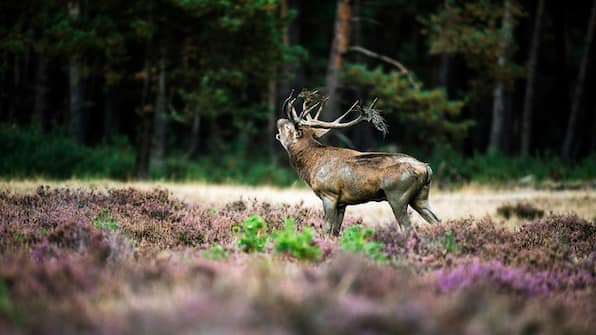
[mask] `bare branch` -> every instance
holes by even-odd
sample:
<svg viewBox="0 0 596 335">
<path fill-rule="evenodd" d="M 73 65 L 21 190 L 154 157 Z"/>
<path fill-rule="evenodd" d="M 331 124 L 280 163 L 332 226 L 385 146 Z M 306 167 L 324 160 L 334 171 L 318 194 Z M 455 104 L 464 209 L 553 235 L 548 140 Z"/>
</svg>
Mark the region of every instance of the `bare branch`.
<svg viewBox="0 0 596 335">
<path fill-rule="evenodd" d="M 419 85 L 416 84 L 409 70 L 402 64 L 398 61 L 385 55 L 379 54 L 360 46 L 352 46 L 347 49 L 346 53 L 347 52 L 357 52 L 365 55 L 372 58 L 378 59 L 382 61 L 392 65 L 398 68 L 402 74 L 406 75 L 411 85 L 415 88 L 419 88 Z"/>
</svg>

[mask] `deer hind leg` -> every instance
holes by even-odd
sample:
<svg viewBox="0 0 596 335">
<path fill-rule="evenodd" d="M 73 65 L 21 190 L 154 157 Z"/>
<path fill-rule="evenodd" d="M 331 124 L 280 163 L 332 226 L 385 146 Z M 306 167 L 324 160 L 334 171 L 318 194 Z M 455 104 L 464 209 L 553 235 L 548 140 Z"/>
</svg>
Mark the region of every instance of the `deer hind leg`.
<svg viewBox="0 0 596 335">
<path fill-rule="evenodd" d="M 385 191 L 387 199 L 393 211 L 395 217 L 398 223 L 402 228 L 409 229 L 410 227 L 410 221 L 407 212 L 407 207 L 412 198 L 415 194 L 417 184 L 413 183 L 404 190 L 399 189 L 389 190 Z"/>
<path fill-rule="evenodd" d="M 440 219 L 434 214 L 431 208 L 428 200 L 429 196 L 430 182 L 428 182 L 422 187 L 418 193 L 410 203 L 410 206 L 420 214 L 427 222 L 431 224 L 435 224 L 440 223 Z"/>
<path fill-rule="evenodd" d="M 332 234 L 335 229 L 336 223 L 339 215 L 337 205 L 337 200 L 332 198 L 326 197 L 320 197 L 323 203 L 324 215 L 324 220 L 323 231 L 328 234 Z M 343 211 L 342 213 L 342 219 L 343 217 Z"/>
</svg>

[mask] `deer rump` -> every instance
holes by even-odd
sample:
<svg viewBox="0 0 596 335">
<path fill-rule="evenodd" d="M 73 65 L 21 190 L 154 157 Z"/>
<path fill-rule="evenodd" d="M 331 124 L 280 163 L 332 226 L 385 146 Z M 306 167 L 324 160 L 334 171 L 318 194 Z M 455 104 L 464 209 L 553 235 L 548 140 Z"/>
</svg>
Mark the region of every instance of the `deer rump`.
<svg viewBox="0 0 596 335">
<path fill-rule="evenodd" d="M 414 198 L 419 190 L 430 183 L 431 171 L 428 165 L 404 154 L 376 153 L 362 153 L 348 149 L 333 148 L 339 151 L 344 151 L 342 155 L 326 155 L 313 165 L 319 167 L 312 170 L 312 174 L 307 182 L 316 194 L 320 197 L 332 196 L 336 198 L 338 205 L 350 205 L 359 204 L 371 201 L 383 201 L 388 200 L 388 194 L 402 193 L 412 189 L 409 193 Z"/>
</svg>

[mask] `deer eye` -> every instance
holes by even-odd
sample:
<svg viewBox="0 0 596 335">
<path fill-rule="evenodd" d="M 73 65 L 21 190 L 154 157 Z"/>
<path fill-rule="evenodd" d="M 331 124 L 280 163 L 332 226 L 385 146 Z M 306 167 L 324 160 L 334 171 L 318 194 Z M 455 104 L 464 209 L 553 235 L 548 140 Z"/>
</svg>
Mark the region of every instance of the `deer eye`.
<svg viewBox="0 0 596 335">
<path fill-rule="evenodd" d="M 295 134 L 296 138 L 299 138 L 303 136 L 303 134 L 302 130 L 298 129 L 297 128 Z"/>
</svg>

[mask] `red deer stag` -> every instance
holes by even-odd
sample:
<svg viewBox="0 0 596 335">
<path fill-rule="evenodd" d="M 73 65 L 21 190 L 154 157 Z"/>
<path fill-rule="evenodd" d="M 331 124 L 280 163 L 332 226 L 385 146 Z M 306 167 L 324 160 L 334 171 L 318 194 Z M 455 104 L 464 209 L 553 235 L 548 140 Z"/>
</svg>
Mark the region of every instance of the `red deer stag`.
<svg viewBox="0 0 596 335">
<path fill-rule="evenodd" d="M 407 155 L 398 153 L 359 152 L 354 150 L 323 145 L 316 140 L 332 129 L 347 128 L 364 121 L 371 122 L 378 130 L 386 132 L 387 128 L 381 115 L 374 107 L 376 100 L 368 107 L 361 107 L 357 100 L 349 110 L 334 121 L 328 122 L 318 120 L 326 101 L 315 92 L 303 92 L 298 96 L 304 99 L 302 111 L 298 114 L 294 107 L 295 100 L 292 93 L 284 102 L 283 107 L 289 119 L 282 118 L 277 121 L 278 133 L 276 137 L 288 153 L 290 161 L 299 175 L 322 201 L 324 210 L 324 232 L 339 235 L 346 206 L 373 201 L 388 201 L 398 222 L 402 227 L 409 228 L 410 224 L 406 206 L 411 205 L 428 223 L 439 223 L 439 219 L 432 211 L 428 201 L 432 172 L 430 166 Z M 357 113 L 357 117 L 346 123 L 341 121 L 352 113 Z M 310 115 L 317 109 L 315 116 Z"/>
</svg>

